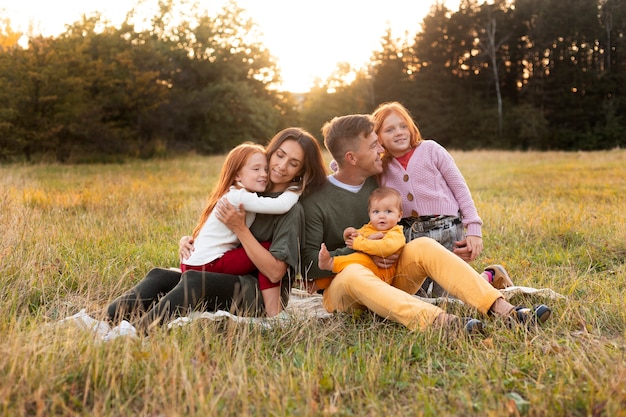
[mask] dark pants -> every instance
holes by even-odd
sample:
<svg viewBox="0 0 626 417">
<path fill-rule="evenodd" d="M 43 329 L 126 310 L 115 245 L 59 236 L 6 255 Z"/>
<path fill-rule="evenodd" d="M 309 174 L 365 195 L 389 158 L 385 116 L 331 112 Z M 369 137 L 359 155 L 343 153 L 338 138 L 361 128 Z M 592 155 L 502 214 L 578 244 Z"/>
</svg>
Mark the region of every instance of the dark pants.
<svg viewBox="0 0 626 417">
<path fill-rule="evenodd" d="M 131 321 L 137 328 L 146 331 L 151 325 L 160 325 L 173 317 L 186 315 L 192 311 L 211 311 L 224 310 L 239 314 L 256 316 L 264 314 L 264 307 L 258 286 L 257 278 L 252 275 L 240 276 L 190 270 L 183 273 L 171 269 L 154 268 L 136 285 L 111 303 L 106 310 L 109 318 L 113 323 L 125 319 Z"/>
</svg>

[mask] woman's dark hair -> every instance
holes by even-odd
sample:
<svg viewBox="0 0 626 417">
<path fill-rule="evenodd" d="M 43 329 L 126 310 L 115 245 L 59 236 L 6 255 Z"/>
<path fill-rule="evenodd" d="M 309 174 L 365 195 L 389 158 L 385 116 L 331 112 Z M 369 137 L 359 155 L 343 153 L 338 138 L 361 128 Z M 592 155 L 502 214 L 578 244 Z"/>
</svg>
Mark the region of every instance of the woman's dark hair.
<svg viewBox="0 0 626 417">
<path fill-rule="evenodd" d="M 298 173 L 298 178 L 303 196 L 307 195 L 318 189 L 327 182 L 327 174 L 320 146 L 317 140 L 310 133 L 303 129 L 296 127 L 291 127 L 282 130 L 275 135 L 270 141 L 266 147 L 266 152 L 269 160 L 272 156 L 285 141 L 292 140 L 299 144 L 303 150 L 304 156 L 302 172 Z"/>
</svg>

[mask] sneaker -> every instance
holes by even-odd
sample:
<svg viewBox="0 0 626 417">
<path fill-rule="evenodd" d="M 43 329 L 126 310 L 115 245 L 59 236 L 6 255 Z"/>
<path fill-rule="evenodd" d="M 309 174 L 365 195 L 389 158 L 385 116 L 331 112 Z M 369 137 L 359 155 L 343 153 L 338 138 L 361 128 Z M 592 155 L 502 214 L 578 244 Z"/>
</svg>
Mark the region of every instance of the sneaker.
<svg viewBox="0 0 626 417">
<path fill-rule="evenodd" d="M 108 341 L 124 336 L 134 337 L 134 338 L 138 337 L 135 327 L 131 325 L 127 320 L 123 320 L 119 325 L 113 328 L 104 336 L 103 340 Z"/>
<path fill-rule="evenodd" d="M 63 319 L 58 323 L 71 323 L 81 330 L 85 330 L 93 332 L 99 337 L 103 337 L 110 331 L 110 327 L 107 322 L 98 320 L 90 316 L 86 311 L 86 309 L 81 309 L 78 313 Z"/>
<path fill-rule="evenodd" d="M 503 266 L 498 264 L 486 266 L 485 271 L 490 271 L 493 277 L 491 282 L 492 286 L 497 289 L 503 289 L 514 285 L 509 275 L 506 270 Z"/>
<path fill-rule="evenodd" d="M 466 334 L 471 335 L 485 335 L 485 328 L 484 323 L 480 320 L 472 318 L 466 318 L 468 317 L 462 319 L 464 324 L 463 328 Z"/>
<path fill-rule="evenodd" d="M 511 313 L 511 316 L 514 322 L 523 324 L 527 325 L 538 324 L 542 324 L 547 321 L 551 314 L 551 309 L 547 306 L 543 304 L 538 305 L 534 305 L 532 309 L 527 307 L 521 306 L 516 307 Z"/>
</svg>

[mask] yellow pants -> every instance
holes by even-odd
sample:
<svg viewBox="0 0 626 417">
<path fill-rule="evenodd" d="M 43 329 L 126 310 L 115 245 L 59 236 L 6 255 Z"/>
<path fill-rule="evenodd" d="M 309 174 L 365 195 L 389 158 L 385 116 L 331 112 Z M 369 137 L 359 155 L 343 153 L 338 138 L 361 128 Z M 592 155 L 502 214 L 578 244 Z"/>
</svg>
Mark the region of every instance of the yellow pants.
<svg viewBox="0 0 626 417">
<path fill-rule="evenodd" d="M 334 259 L 333 272 L 338 273 L 350 265 L 357 264 L 364 266 L 373 272 L 380 279 L 388 283 L 392 283 L 396 273 L 396 265 L 386 269 L 379 268 L 372 260 L 371 256 L 360 252 L 356 252 L 351 254 L 339 256 L 335 256 Z"/>
<path fill-rule="evenodd" d="M 423 301 L 413 296 L 426 278 L 430 277 L 452 295 L 485 315 L 495 301 L 503 296 L 464 261 L 431 238 L 422 237 L 413 240 L 404 247 L 397 264 L 396 274 L 391 283 L 386 283 L 374 274 L 370 269 L 358 264 L 349 265 L 333 278 L 329 286 L 324 290 L 323 303 L 328 312 L 347 312 L 359 309 L 369 309 L 384 318 L 398 322 L 413 330 L 425 330 L 444 311 L 439 307 Z"/>
</svg>

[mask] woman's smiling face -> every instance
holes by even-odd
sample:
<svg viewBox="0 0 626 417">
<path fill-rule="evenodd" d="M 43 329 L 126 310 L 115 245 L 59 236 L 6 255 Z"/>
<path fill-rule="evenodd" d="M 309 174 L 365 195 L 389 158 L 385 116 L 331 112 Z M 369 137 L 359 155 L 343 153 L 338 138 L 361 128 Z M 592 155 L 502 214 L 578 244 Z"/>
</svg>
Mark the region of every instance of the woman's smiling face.
<svg viewBox="0 0 626 417">
<path fill-rule="evenodd" d="M 299 176 L 304 170 L 304 151 L 301 145 L 294 140 L 285 140 L 269 158 L 269 170 L 270 180 L 273 185 L 272 191 L 276 192 L 285 190 L 295 177 Z"/>
</svg>

